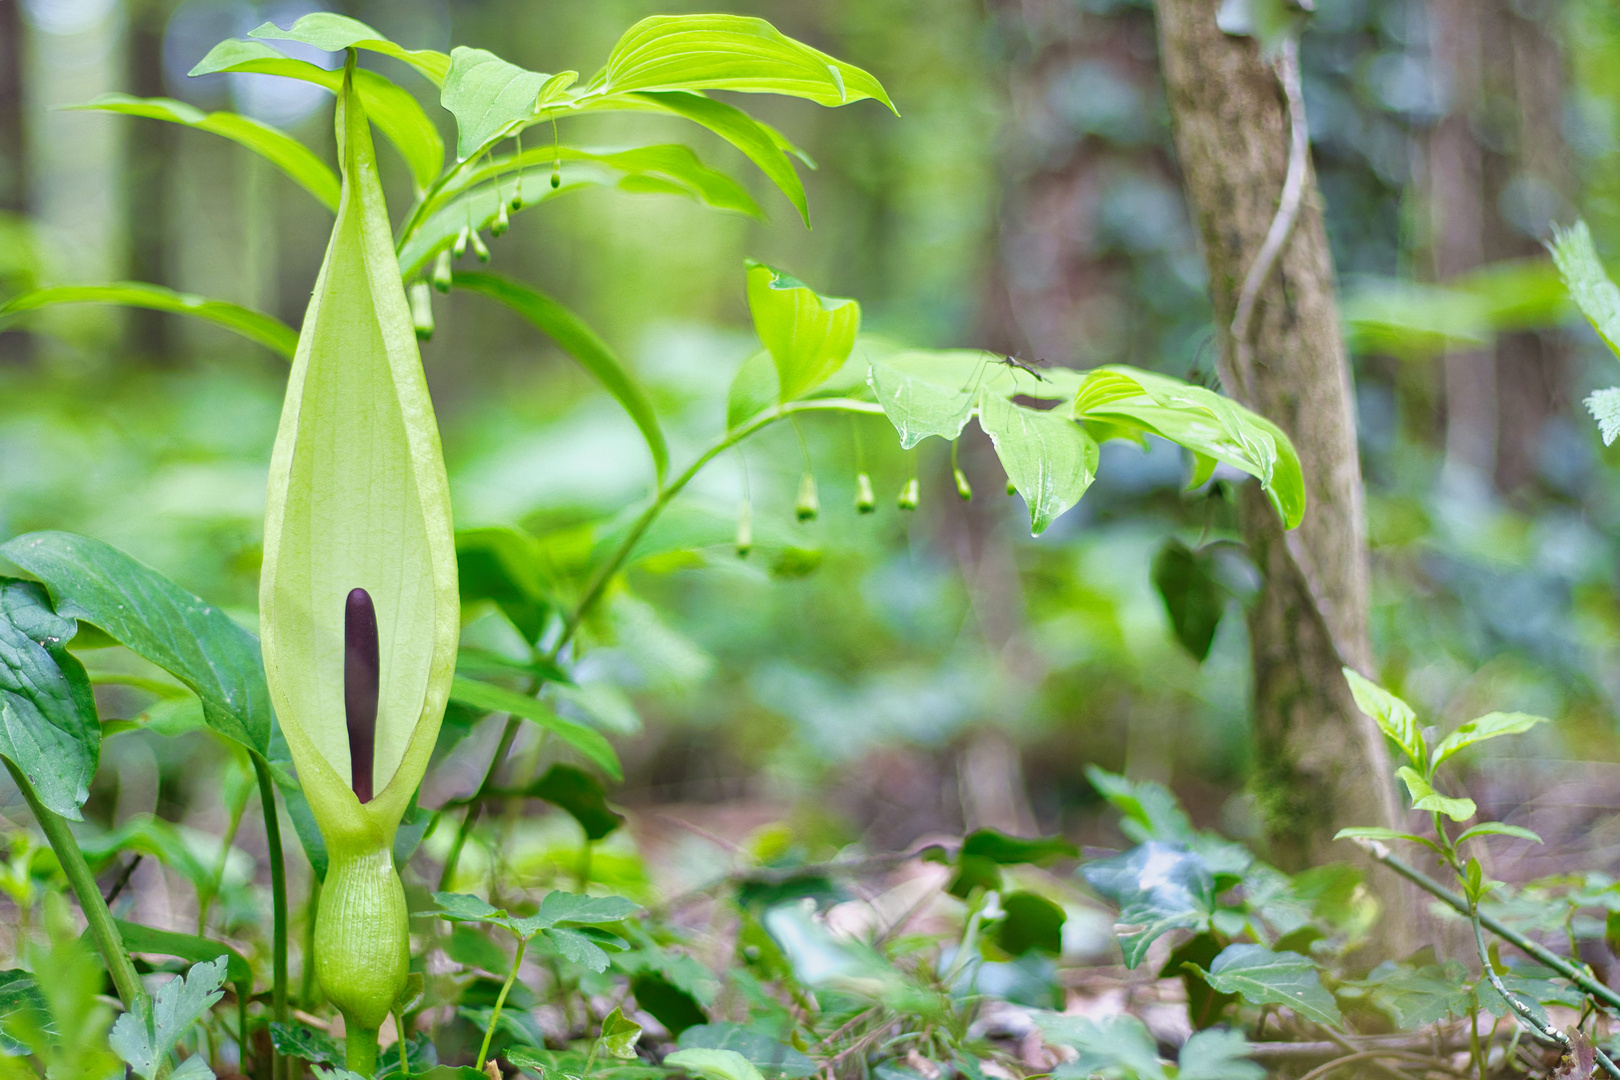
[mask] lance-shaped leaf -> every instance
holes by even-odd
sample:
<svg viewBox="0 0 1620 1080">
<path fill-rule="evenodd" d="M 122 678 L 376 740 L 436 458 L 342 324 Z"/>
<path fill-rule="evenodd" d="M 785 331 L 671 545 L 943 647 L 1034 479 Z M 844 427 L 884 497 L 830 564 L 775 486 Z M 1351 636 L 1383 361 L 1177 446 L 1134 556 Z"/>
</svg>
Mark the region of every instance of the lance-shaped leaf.
<svg viewBox="0 0 1620 1080">
<path fill-rule="evenodd" d="M 297 338 L 295 331 L 275 317 L 230 303 L 179 292 L 161 286 L 137 282 L 119 282 L 105 285 L 55 286 L 42 288 L 15 296 L 0 307 L 0 326 L 18 314 L 61 304 L 80 303 L 99 303 L 141 308 L 193 316 L 222 327 L 267 347 L 287 359 L 293 355 Z"/>
<path fill-rule="evenodd" d="M 317 12 L 300 17 L 290 29 L 283 29 L 268 21 L 250 32 L 250 38 L 297 41 L 328 52 L 338 52 L 350 47 L 376 52 L 404 62 L 436 84 L 443 84 L 451 59 L 443 53 L 432 50 L 412 50 L 401 47 L 360 21 L 330 12 Z"/>
<path fill-rule="evenodd" d="M 778 372 L 780 401 L 789 402 L 814 389 L 842 366 L 852 350 L 860 321 L 859 304 L 853 300 L 821 296 L 802 282 L 775 268 L 749 260 L 747 264 L 747 297 L 756 332 L 771 355 Z"/>
<path fill-rule="evenodd" d="M 263 650 L 270 692 L 303 786 L 326 841 L 391 839 L 432 753 L 453 676 L 459 625 L 459 602 L 449 495 L 438 434 L 397 262 L 365 112 L 352 79 L 340 86 L 336 125 L 343 185 L 337 219 L 299 339 L 271 462 L 260 595 Z M 362 806 L 350 784 L 365 768 L 354 769 L 345 719 L 347 603 L 354 589 L 365 589 L 375 605 L 377 699 L 370 761 L 375 798 Z"/>
<path fill-rule="evenodd" d="M 781 94 L 805 98 L 830 107 L 873 98 L 894 109 L 881 83 L 867 72 L 788 37 L 763 19 L 721 14 L 646 17 L 626 31 L 612 51 L 605 68 L 593 79 L 591 89 L 602 93 L 719 89 L 744 92 Z"/>
</svg>

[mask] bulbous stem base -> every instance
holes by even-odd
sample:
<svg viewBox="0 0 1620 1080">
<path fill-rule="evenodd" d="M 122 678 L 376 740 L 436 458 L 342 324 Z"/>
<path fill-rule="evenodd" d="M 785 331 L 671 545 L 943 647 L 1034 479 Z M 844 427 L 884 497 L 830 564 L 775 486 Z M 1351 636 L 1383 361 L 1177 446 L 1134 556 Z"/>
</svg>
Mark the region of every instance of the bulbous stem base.
<svg viewBox="0 0 1620 1080">
<path fill-rule="evenodd" d="M 347 1031 L 347 1054 L 350 1068 L 369 1076 L 371 1069 L 359 1070 L 353 1064 L 357 1052 L 356 1037 L 365 1032 L 374 1059 L 377 1033 L 407 982 L 409 961 L 408 913 L 403 887 L 387 847 L 355 852 L 334 852 L 320 895 L 314 944 L 316 974 L 327 997 L 344 1015 Z"/>
</svg>

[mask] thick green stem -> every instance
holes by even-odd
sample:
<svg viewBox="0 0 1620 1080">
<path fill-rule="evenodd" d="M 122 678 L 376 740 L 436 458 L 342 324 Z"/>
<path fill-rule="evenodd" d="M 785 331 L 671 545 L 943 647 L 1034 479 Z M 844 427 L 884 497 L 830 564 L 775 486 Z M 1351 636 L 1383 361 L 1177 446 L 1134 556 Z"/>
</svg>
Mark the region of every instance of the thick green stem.
<svg viewBox="0 0 1620 1080">
<path fill-rule="evenodd" d="M 504 1003 L 519 971 L 526 947 L 528 938 L 519 937 L 518 947 L 509 972 L 495 1003 L 487 1029 L 476 1060 L 476 1069 L 483 1070 L 493 1035 L 496 1030 Z"/>
<path fill-rule="evenodd" d="M 288 1018 L 288 902 L 284 859 L 273 779 L 267 761 L 256 753 L 251 755 L 259 787 L 270 869 L 272 892 L 272 1016 L 277 1023 L 286 1023 Z M 277 1054 L 271 1049 L 271 1077 L 280 1077 Z"/>
<path fill-rule="evenodd" d="M 150 1014 L 150 1000 L 134 968 L 121 936 L 84 857 L 65 820 L 42 805 L 26 775 L 10 759 L 2 760 L 46 836 L 77 898 L 88 923 L 90 932 L 102 954 L 120 998 L 127 1010 L 144 1014 Z"/>
<path fill-rule="evenodd" d="M 379 1054 L 378 1039 L 378 1029 L 350 1025 L 346 1027 L 345 1048 L 345 1065 L 347 1069 L 364 1077 L 371 1077 L 375 1071 Z"/>
</svg>

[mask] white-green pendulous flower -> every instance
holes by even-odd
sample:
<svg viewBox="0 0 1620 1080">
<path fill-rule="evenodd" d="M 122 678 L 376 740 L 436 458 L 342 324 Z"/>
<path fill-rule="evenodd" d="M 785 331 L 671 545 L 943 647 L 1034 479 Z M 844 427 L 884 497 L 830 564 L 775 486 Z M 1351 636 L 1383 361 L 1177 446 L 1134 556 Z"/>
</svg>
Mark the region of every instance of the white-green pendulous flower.
<svg viewBox="0 0 1620 1080">
<path fill-rule="evenodd" d="M 391 858 L 392 839 L 433 751 L 454 670 L 459 609 L 450 502 L 439 439 L 396 257 L 367 119 L 353 86 L 353 53 L 335 108 L 342 186 L 335 226 L 302 328 L 272 457 L 260 592 L 262 644 L 270 693 L 303 787 L 329 851 L 330 863 L 318 913 L 315 963 L 323 987 L 350 1025 L 375 1031 L 407 979 L 407 916 L 403 892 Z"/>
</svg>

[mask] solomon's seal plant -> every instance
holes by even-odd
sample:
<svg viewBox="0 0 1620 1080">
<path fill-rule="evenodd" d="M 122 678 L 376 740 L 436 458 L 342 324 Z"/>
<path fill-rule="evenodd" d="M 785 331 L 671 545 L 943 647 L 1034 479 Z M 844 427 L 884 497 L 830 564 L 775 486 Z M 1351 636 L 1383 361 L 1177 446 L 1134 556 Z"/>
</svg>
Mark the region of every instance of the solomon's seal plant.
<svg viewBox="0 0 1620 1080">
<path fill-rule="evenodd" d="M 352 51 L 335 110 L 342 182 L 337 218 L 299 339 L 272 458 L 260 593 L 262 645 L 269 689 L 304 790 L 331 857 L 316 923 L 316 969 L 322 988 L 346 1018 L 350 1067 L 369 1071 L 377 1030 L 407 982 L 408 966 L 407 906 L 391 853 L 394 833 L 429 763 L 453 676 L 460 616 L 453 534 L 445 469 L 410 312 L 398 269 L 366 115 L 354 85 Z"/>
</svg>

